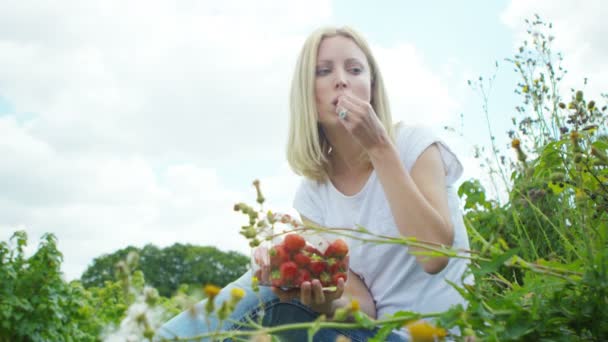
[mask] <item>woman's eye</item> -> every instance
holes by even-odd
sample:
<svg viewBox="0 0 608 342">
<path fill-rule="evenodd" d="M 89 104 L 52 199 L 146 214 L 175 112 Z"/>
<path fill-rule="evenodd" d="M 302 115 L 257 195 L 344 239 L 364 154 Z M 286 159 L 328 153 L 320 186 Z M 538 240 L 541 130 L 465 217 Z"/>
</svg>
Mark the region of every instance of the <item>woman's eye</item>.
<svg viewBox="0 0 608 342">
<path fill-rule="evenodd" d="M 362 68 L 356 67 L 352 67 L 350 70 L 351 72 L 355 74 L 359 74 L 363 71 Z"/>
<path fill-rule="evenodd" d="M 330 71 L 328 68 L 324 68 L 320 69 L 317 69 L 316 71 L 316 75 L 319 76 L 327 75 Z"/>
</svg>

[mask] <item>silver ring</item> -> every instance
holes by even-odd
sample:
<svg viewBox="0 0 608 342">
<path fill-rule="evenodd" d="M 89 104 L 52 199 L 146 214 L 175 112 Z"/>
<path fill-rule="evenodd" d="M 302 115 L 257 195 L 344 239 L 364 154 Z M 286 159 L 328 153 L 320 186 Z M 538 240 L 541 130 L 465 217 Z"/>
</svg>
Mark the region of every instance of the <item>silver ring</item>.
<svg viewBox="0 0 608 342">
<path fill-rule="evenodd" d="M 341 109 L 338 114 L 339 118 L 341 119 L 345 119 L 347 114 L 347 110 L 345 109 Z"/>
</svg>

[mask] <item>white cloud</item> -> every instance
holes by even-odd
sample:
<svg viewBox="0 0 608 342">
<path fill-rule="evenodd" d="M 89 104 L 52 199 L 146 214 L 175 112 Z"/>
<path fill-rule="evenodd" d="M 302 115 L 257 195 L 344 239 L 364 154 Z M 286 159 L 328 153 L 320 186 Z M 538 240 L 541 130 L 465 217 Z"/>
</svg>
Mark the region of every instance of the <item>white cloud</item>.
<svg viewBox="0 0 608 342">
<path fill-rule="evenodd" d="M 409 124 L 424 124 L 428 125 L 444 123 L 451 120 L 458 112 L 461 105 L 453 96 L 454 92 L 449 88 L 445 78 L 451 77 L 452 70 L 449 66 L 445 66 L 442 75 L 428 65 L 421 53 L 416 47 L 410 44 L 401 44 L 390 48 L 374 47 L 384 77 L 391 104 L 391 109 L 394 121 L 403 121 Z"/>
<path fill-rule="evenodd" d="M 562 95 L 568 100 L 570 96 L 567 92 L 569 88 L 584 89 L 590 98 L 599 99 L 599 94 L 608 92 L 608 47 L 605 42 L 608 31 L 608 27 L 604 23 L 608 10 L 606 6 L 602 6 L 600 0 L 594 0 L 582 2 L 573 0 L 562 1 L 558 2 L 545 0 L 536 1 L 512 0 L 501 16 L 502 21 L 510 27 L 516 34 L 518 43 L 525 39 L 526 26 L 523 19 L 533 19 L 533 14 L 539 14 L 544 21 L 552 23 L 553 27 L 552 31 L 555 37 L 554 50 L 563 52 L 564 56 L 563 66 L 569 71 L 564 80 Z M 589 80 L 589 84 L 584 88 L 583 80 L 586 76 Z"/>
<path fill-rule="evenodd" d="M 245 218 L 232 210 L 234 202 L 244 201 L 253 204 L 256 196 L 250 181 L 259 176 L 267 201 L 265 208 L 294 213 L 290 206 L 298 181 L 285 163 L 283 146 L 286 138 L 288 88 L 295 59 L 305 35 L 313 28 L 331 20 L 330 0 L 297 3 L 278 1 L 179 1 L 103 1 L 93 2 L 72 1 L 2 2 L 0 8 L 0 95 L 14 111 L 0 117 L 0 238 L 5 241 L 16 229 L 26 229 L 30 237 L 30 252 L 44 232 L 55 232 L 65 258 L 63 269 L 70 280 L 79 276 L 92 258 L 130 245 L 141 246 L 149 242 L 163 247 L 177 242 L 217 246 L 224 250 L 248 251 L 247 241 L 237 233 Z M 422 111 L 439 122 L 458 109 L 459 104 L 415 48 L 406 44 L 387 48 L 377 47 L 397 118 L 412 122 Z"/>
</svg>

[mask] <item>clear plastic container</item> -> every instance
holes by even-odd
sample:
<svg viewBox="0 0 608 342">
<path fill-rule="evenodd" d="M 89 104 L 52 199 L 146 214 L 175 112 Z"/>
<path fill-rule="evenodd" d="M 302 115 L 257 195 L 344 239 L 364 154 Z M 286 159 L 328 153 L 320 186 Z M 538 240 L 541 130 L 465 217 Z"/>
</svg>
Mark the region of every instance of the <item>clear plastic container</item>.
<svg viewBox="0 0 608 342">
<path fill-rule="evenodd" d="M 303 282 L 318 279 L 324 288 L 332 288 L 336 286 L 339 278 L 347 279 L 349 264 L 349 251 L 347 243 L 341 238 L 330 239 L 319 234 L 303 234 L 296 232 L 288 232 L 265 240 L 252 250 L 251 264 L 254 276 L 256 276 L 260 285 L 279 287 L 283 289 L 299 288 Z"/>
</svg>

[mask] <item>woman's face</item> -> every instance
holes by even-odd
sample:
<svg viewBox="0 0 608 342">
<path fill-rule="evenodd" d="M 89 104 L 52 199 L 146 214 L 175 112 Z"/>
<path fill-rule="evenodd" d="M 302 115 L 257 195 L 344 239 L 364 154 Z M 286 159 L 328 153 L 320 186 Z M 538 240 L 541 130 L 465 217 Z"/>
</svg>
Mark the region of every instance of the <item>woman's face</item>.
<svg viewBox="0 0 608 342">
<path fill-rule="evenodd" d="M 330 123 L 337 123 L 338 118 L 336 106 L 339 95 L 348 94 L 367 102 L 371 102 L 371 74 L 367 59 L 362 50 L 349 38 L 339 35 L 331 37 L 324 38 L 319 45 L 316 68 L 315 90 L 316 102 L 318 113 L 318 121 L 323 124 Z"/>
</svg>

